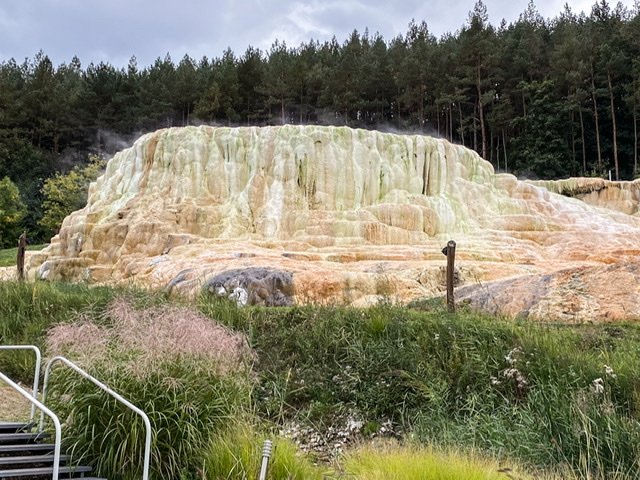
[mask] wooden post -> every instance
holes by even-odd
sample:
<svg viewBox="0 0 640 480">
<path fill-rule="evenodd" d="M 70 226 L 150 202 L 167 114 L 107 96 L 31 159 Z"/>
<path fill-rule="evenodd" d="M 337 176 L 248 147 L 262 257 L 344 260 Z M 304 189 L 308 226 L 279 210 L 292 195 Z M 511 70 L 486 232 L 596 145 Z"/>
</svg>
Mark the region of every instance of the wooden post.
<svg viewBox="0 0 640 480">
<path fill-rule="evenodd" d="M 17 276 L 19 281 L 23 281 L 25 278 L 24 273 L 24 269 L 25 253 L 27 241 L 26 240 L 26 232 L 23 232 L 20 236 L 18 241 L 17 258 Z"/>
<path fill-rule="evenodd" d="M 446 282 L 447 292 L 447 308 L 449 313 L 455 313 L 454 292 L 455 249 L 457 244 L 451 239 L 443 249 L 442 253 L 447 256 Z"/>
</svg>

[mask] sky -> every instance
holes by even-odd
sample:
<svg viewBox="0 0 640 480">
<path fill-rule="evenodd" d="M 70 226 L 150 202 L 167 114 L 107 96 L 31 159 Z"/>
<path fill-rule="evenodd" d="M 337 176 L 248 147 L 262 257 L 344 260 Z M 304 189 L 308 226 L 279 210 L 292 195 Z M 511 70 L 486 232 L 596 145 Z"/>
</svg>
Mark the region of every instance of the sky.
<svg viewBox="0 0 640 480">
<path fill-rule="evenodd" d="M 131 56 L 135 54 L 139 66 L 151 65 L 156 58 L 170 54 L 176 64 L 187 53 L 194 59 L 219 57 L 228 46 L 240 57 L 250 45 L 267 52 L 275 40 L 285 41 L 288 46 L 296 46 L 311 39 L 328 40 L 335 36 L 341 44 L 355 28 L 362 33 L 367 27 L 371 34 L 378 32 L 388 41 L 400 34 L 406 33 L 409 22 L 414 18 L 417 22 L 426 21 L 430 32 L 437 37 L 459 30 L 466 22 L 476 0 L 183 0 L 0 0 L 0 62 L 13 58 L 20 62 L 42 50 L 58 65 L 78 55 L 84 67 L 91 62 L 105 61 L 119 67 L 126 66 Z M 497 26 L 503 18 L 514 22 L 526 8 L 529 0 L 485 0 L 491 23 Z M 544 18 L 553 18 L 559 14 L 567 0 L 536 0 L 536 7 Z M 570 8 L 576 13 L 583 11 L 589 13 L 595 0 L 569 0 Z M 622 0 L 624 5 L 631 7 L 639 0 Z"/>
</svg>

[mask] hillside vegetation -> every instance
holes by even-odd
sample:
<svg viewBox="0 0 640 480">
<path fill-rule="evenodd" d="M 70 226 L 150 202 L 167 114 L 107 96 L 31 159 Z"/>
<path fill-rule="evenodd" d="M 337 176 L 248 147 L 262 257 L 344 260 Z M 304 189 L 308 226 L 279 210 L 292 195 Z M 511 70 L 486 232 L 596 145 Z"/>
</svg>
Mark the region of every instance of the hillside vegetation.
<svg viewBox="0 0 640 480">
<path fill-rule="evenodd" d="M 239 462 L 237 468 L 253 468 L 242 459 L 259 455 L 261 437 L 280 438 L 293 463 L 306 457 L 320 466 L 317 474 L 343 475 L 353 471 L 365 478 L 386 478 L 381 464 L 384 454 L 412 460 L 397 460 L 398 464 L 413 466 L 454 448 L 454 466 L 471 458 L 492 458 L 497 463 L 470 463 L 487 472 L 524 470 L 569 478 L 634 478 L 638 468 L 639 403 L 640 331 L 636 325 L 552 325 L 510 322 L 465 311 L 449 315 L 436 301 L 409 308 L 384 304 L 364 310 L 332 307 L 242 308 L 204 296 L 191 303 L 159 293 L 52 283 L 23 284 L 0 282 L 0 343 L 39 343 L 49 355 L 64 351 L 150 413 L 154 427 L 154 478 L 193 478 L 197 471 L 227 469 L 230 462 Z M 73 413 L 74 421 L 67 433 L 97 461 L 95 431 L 107 431 L 99 468 L 107 476 L 140 456 L 141 426 L 81 381 L 60 371 L 53 375 L 56 406 L 64 415 Z M 28 382 L 32 365 L 28 355 L 1 355 L 0 370 Z M 384 439 L 373 451 L 356 447 Z M 307 472 L 291 478 L 315 478 Z M 78 403 L 67 402 L 70 394 Z M 122 441 L 129 434 L 134 441 Z"/>
</svg>

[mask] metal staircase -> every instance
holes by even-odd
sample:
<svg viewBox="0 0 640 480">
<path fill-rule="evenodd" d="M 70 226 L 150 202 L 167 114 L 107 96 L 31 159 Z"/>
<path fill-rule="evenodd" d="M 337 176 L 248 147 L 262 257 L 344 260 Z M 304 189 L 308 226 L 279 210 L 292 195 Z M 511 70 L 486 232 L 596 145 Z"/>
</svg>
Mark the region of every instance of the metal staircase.
<svg viewBox="0 0 640 480">
<path fill-rule="evenodd" d="M 5 383 L 32 404 L 30 421 L 26 423 L 0 421 L 0 479 L 55 480 L 77 479 L 82 478 L 86 480 L 107 480 L 90 475 L 93 467 L 77 465 L 69 455 L 60 453 L 63 447 L 61 427 L 58 417 L 45 406 L 47 385 L 51 369 L 55 363 L 63 364 L 115 398 L 143 418 L 146 428 L 145 456 L 143 474 L 143 480 L 148 480 L 151 437 L 151 426 L 146 414 L 115 392 L 94 378 L 64 357 L 54 357 L 47 364 L 41 402 L 38 398 L 38 383 L 40 375 L 40 353 L 36 346 L 0 346 L 0 350 L 33 350 L 36 356 L 33 391 L 29 393 L 0 371 L 0 381 Z M 51 419 L 54 427 L 54 434 L 44 431 L 44 419 L 45 415 Z M 42 413 L 39 424 L 34 423 L 36 409 Z"/>
</svg>

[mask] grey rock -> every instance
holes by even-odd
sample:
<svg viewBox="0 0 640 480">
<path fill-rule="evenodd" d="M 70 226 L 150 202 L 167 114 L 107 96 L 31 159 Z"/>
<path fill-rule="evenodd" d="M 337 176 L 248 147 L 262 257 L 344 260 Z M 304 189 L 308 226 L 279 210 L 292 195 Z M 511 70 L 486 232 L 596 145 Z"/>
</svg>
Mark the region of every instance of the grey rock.
<svg viewBox="0 0 640 480">
<path fill-rule="evenodd" d="M 227 270 L 207 280 L 203 286 L 203 291 L 218 296 L 226 296 L 235 301 L 239 305 L 287 306 L 292 304 L 293 286 L 293 277 L 290 272 L 267 268 L 251 267 L 250 268 Z"/>
</svg>

